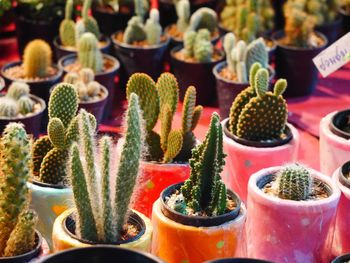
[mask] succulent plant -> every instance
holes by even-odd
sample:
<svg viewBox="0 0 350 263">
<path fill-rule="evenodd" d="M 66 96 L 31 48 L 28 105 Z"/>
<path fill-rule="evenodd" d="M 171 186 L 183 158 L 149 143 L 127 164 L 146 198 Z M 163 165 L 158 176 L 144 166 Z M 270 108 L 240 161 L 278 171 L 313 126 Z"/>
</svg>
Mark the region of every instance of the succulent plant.
<svg viewBox="0 0 350 263">
<path fill-rule="evenodd" d="M 148 44 L 153 45 L 160 43 L 161 33 L 162 35 L 162 28 L 160 24 L 159 23 L 159 13 L 158 9 L 151 9 L 150 13 L 150 17 L 147 20 L 144 28 L 146 33 L 147 39 Z"/>
<path fill-rule="evenodd" d="M 227 33 L 224 38 L 223 46 L 226 54 L 226 59 L 229 71 L 233 73 L 239 83 L 244 83 L 248 82 L 248 73 L 252 65 L 257 62 L 261 64 L 263 68 L 268 68 L 268 54 L 266 46 L 264 40 L 260 38 L 253 41 L 249 44 L 242 40 L 236 41 L 236 36 L 232 33 Z"/>
<path fill-rule="evenodd" d="M 77 22 L 75 28 L 76 34 L 75 32 L 76 38 L 76 43 L 78 43 L 80 38 L 87 32 L 91 33 L 95 36 L 97 40 L 99 40 L 101 35 L 97 21 L 91 16 L 90 17 L 88 13 L 91 7 L 92 1 L 93 0 L 84 0 L 82 10 L 82 19 Z"/>
<path fill-rule="evenodd" d="M 74 20 L 72 20 L 72 14 L 74 5 L 73 0 L 67 0 L 65 10 L 65 19 L 63 20 L 62 21 L 60 25 L 59 32 L 61 43 L 65 46 L 72 46 L 74 47 L 76 43 L 76 39 L 75 24 Z"/>
<path fill-rule="evenodd" d="M 185 56 L 188 58 L 192 58 L 199 62 L 207 62 L 211 61 L 214 50 L 213 45 L 210 40 L 210 34 L 208 30 L 206 29 L 201 29 L 197 32 L 189 30 L 185 32 L 184 37 L 184 48 Z"/>
<path fill-rule="evenodd" d="M 190 15 L 190 4 L 188 0 L 180 0 L 175 3 L 175 6 L 178 19 L 177 20 L 176 27 L 177 25 L 177 30 L 183 33 L 186 31 L 189 25 Z"/>
<path fill-rule="evenodd" d="M 47 77 L 49 68 L 52 63 L 51 58 L 52 60 L 52 52 L 50 47 L 44 40 L 37 39 L 28 43 L 25 48 L 23 58 L 23 68 L 25 77 L 30 78 L 43 78 Z"/>
<path fill-rule="evenodd" d="M 78 42 L 78 59 L 80 64 L 82 68 L 88 68 L 92 69 L 95 73 L 98 73 L 103 71 L 103 57 L 101 52 L 98 47 L 98 41 L 94 34 L 90 33 L 84 33 L 80 38 Z"/>
<path fill-rule="evenodd" d="M 197 31 L 201 29 L 206 29 L 211 33 L 215 32 L 217 29 L 217 16 L 215 11 L 211 9 L 206 7 L 201 7 L 203 8 L 200 8 L 192 14 L 189 25 L 188 30 L 195 31 Z"/>
<path fill-rule="evenodd" d="M 277 179 L 277 184 L 276 189 L 279 197 L 283 199 L 295 200 L 296 201 L 307 200 L 312 190 L 312 178 L 309 171 L 304 167 L 300 165 L 296 164 L 294 165 L 290 165 L 285 167 L 276 175 Z"/>
<path fill-rule="evenodd" d="M 24 130 L 23 125 L 16 123 L 9 123 L 6 127 L 0 140 L 0 193 L 0 257 L 9 257 L 19 255 L 28 252 L 34 248 L 35 242 L 35 227 L 37 218 L 33 211 L 28 211 L 28 189 L 26 183 L 30 175 L 31 157 L 31 140 Z"/>
<path fill-rule="evenodd" d="M 80 139 L 79 143 L 74 143 L 71 149 L 69 169 L 77 215 L 76 219 L 78 236 L 85 239 L 96 242 L 110 243 L 117 242 L 126 223 L 132 193 L 137 179 L 143 144 L 142 118 L 137 95 L 130 93 L 128 110 L 126 116 L 126 129 L 125 138 L 119 158 L 119 162 L 115 165 L 116 158 L 111 138 L 107 136 L 102 137 L 99 142 L 100 154 L 96 156 L 97 150 L 95 146 L 95 127 L 87 113 L 82 109 L 78 116 L 79 135 Z M 101 188 L 97 183 L 101 181 L 102 183 Z M 111 180 L 115 180 L 114 184 Z M 114 185 L 113 189 L 110 185 Z"/>
<path fill-rule="evenodd" d="M 262 68 L 259 63 L 255 63 L 251 68 L 250 73 L 250 87 L 242 91 L 234 100 L 230 111 L 229 122 L 229 128 L 232 133 L 237 136 L 248 140 L 261 141 L 276 139 L 280 138 L 284 131 L 287 120 L 287 106 L 285 101 L 282 96 L 286 88 L 287 84 L 286 79 L 280 79 L 275 83 L 273 93 L 268 91 L 269 81 L 269 74 L 267 70 Z"/>
<path fill-rule="evenodd" d="M 223 140 L 222 127 L 220 123 L 220 118 L 217 113 L 213 113 L 208 131 L 205 140 L 192 151 L 192 157 L 190 160 L 191 171 L 190 178 L 186 180 L 180 191 L 184 198 L 184 202 L 186 206 L 195 212 L 193 213 L 202 212 L 208 216 L 217 216 L 227 212 L 227 192 L 225 184 L 222 182 L 220 174 L 222 171 L 225 164 L 225 155 L 223 152 Z"/>
</svg>

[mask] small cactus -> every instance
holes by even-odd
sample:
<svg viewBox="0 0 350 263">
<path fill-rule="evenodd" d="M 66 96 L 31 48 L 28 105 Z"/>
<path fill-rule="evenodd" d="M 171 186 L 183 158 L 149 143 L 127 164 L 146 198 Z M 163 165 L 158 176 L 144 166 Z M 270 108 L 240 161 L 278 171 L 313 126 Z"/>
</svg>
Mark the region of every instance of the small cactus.
<svg viewBox="0 0 350 263">
<path fill-rule="evenodd" d="M 177 26 L 177 30 L 183 33 L 186 31 L 189 25 L 190 13 L 190 4 L 188 0 L 180 0 L 175 3 L 176 11 L 178 17 L 176 25 Z"/>
<path fill-rule="evenodd" d="M 132 0 L 134 1 L 134 5 L 135 13 L 141 20 L 143 22 L 146 15 L 147 11 L 149 8 L 149 4 L 147 0 Z"/>
<path fill-rule="evenodd" d="M 217 25 L 218 21 L 217 16 L 215 11 L 211 9 L 206 7 L 202 7 L 197 10 L 197 11 L 193 13 L 190 19 L 190 23 L 188 29 L 188 30 L 197 31 L 200 29 L 206 29 L 211 33 L 215 32 L 217 29 Z"/>
<path fill-rule="evenodd" d="M 63 20 L 62 21 L 60 25 L 59 32 L 61 43 L 65 46 L 69 46 L 74 47 L 76 43 L 75 27 L 75 23 L 72 19 L 73 6 L 74 6 L 73 0 L 67 0 L 65 10 L 65 19 Z"/>
<path fill-rule="evenodd" d="M 95 36 L 91 33 L 84 33 L 80 38 L 78 44 L 78 56 L 79 64 L 80 62 L 82 68 L 90 68 L 96 73 L 102 72 L 103 68 L 103 57 L 101 52 L 98 47 L 98 42 Z"/>
<path fill-rule="evenodd" d="M 185 56 L 189 58 L 193 58 L 197 61 L 202 63 L 203 62 L 207 62 L 211 61 L 214 50 L 212 43 L 210 41 L 210 34 L 208 30 L 206 29 L 200 29 L 197 33 L 193 31 L 187 31 L 184 35 L 184 48 Z"/>
<path fill-rule="evenodd" d="M 142 20 L 137 16 L 133 16 L 128 22 L 128 24 L 123 36 L 123 42 L 127 43 L 128 44 L 132 44 L 135 42 L 137 42 L 144 41 L 147 37 Z"/>
<path fill-rule="evenodd" d="M 162 34 L 162 28 L 160 24 L 159 23 L 159 11 L 156 9 L 151 9 L 150 13 L 150 17 L 148 18 L 144 27 L 146 33 L 148 45 L 155 45 L 160 43 L 160 39 Z"/>
<path fill-rule="evenodd" d="M 75 32 L 76 30 L 76 42 L 78 43 L 80 38 L 86 33 L 90 33 L 94 35 L 95 36 L 97 40 L 99 40 L 101 35 L 97 21 L 91 16 L 89 16 L 88 12 L 91 8 L 92 0 L 84 0 L 82 10 L 82 19 L 77 22 Z"/>
</svg>

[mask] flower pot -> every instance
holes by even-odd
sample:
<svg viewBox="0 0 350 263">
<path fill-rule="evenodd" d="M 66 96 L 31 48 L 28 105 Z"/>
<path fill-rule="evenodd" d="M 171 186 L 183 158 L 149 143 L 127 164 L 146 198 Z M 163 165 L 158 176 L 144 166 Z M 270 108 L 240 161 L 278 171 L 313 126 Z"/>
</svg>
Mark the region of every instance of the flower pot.
<svg viewBox="0 0 350 263">
<path fill-rule="evenodd" d="M 290 131 L 290 135 L 289 140 L 278 141 L 274 144 L 270 143 L 264 144 L 257 142 L 252 142 L 248 146 L 249 141 L 247 142 L 237 140 L 228 130 L 228 119 L 225 119 L 222 123 L 224 131 L 223 137 L 224 149 L 227 154 L 226 164 L 222 178 L 228 187 L 237 193 L 245 203 L 247 199 L 247 190 L 248 182 L 252 174 L 264 168 L 280 165 L 282 164 L 296 161 L 300 142 L 299 134 L 296 128 L 290 124 L 286 124 Z"/>
<path fill-rule="evenodd" d="M 73 202 L 72 190 L 68 188 L 57 186 L 36 181 L 27 183 L 30 193 L 31 197 L 31 207 L 38 213 L 39 221 L 37 227 L 52 248 L 52 231 L 54 222 L 57 216 L 58 216 L 67 209 L 72 206 Z"/>
<path fill-rule="evenodd" d="M 177 183 L 182 182 L 189 178 L 190 168 L 188 164 L 164 164 L 148 162 L 141 162 L 140 173 L 137 184 L 134 189 L 134 194 L 137 198 L 137 202 L 134 202 L 133 209 L 137 210 L 145 215 L 150 218 L 152 214 L 152 210 L 153 204 L 159 197 L 162 191 L 169 186 Z"/>
<path fill-rule="evenodd" d="M 319 32 L 320 32 L 326 37 L 328 41 L 328 45 L 330 45 L 338 39 L 340 35 L 342 27 L 342 18 L 340 15 L 336 20 L 330 23 L 322 25 L 316 26 L 315 29 L 316 30 Z"/>
<path fill-rule="evenodd" d="M 350 185 L 345 181 L 344 174 L 350 172 L 350 162 L 347 162 L 341 167 L 335 171 L 333 175 L 333 179 L 336 184 L 341 191 L 341 195 L 338 207 L 335 226 L 334 233 L 332 248 L 332 254 L 335 258 L 335 256 L 339 256 L 346 253 L 350 251 L 350 234 L 347 223 L 350 219 Z"/>
<path fill-rule="evenodd" d="M 239 197 L 231 191 L 227 191 L 237 202 L 241 206 L 229 213 L 220 216 L 214 217 L 186 216 L 171 210 L 165 203 L 165 197 L 168 196 L 182 185 L 178 184 L 169 187 L 163 191 L 160 198 L 153 205 L 152 221 L 154 229 L 154 233 L 152 243 L 152 253 L 167 262 L 186 262 L 197 263 L 222 257 L 233 257 L 239 253 L 241 248 L 246 211 L 244 204 L 240 202 Z"/>
<path fill-rule="evenodd" d="M 68 47 L 62 46 L 61 41 L 59 36 L 56 36 L 53 41 L 54 49 L 56 57 L 57 61 L 58 60 L 63 57 L 70 54 L 74 54 L 77 52 L 75 47 Z M 104 45 L 100 47 L 101 52 L 105 54 L 109 54 L 111 45 L 111 41 L 109 38 L 109 37 L 102 35 L 100 39 L 100 41 L 104 42 Z"/>
<path fill-rule="evenodd" d="M 28 134 L 32 134 L 35 138 L 38 138 L 41 131 L 41 126 L 44 113 L 46 110 L 46 105 L 44 101 L 40 98 L 36 96 L 29 94 L 30 98 L 37 103 L 41 104 L 41 110 L 35 113 L 28 116 L 18 117 L 12 118 L 14 117 L 0 117 L 0 134 L 1 134 L 7 125 L 11 122 L 19 122 L 24 124 L 25 129 Z"/>
<path fill-rule="evenodd" d="M 174 54 L 179 51 L 184 47 L 182 46 L 178 46 L 171 50 L 171 65 L 174 74 L 178 81 L 180 90 L 180 98 L 184 98 L 187 87 L 192 85 L 196 87 L 197 91 L 197 103 L 206 106 L 213 106 L 217 105 L 217 98 L 216 91 L 215 87 L 216 83 L 215 77 L 213 73 L 213 69 L 215 65 L 224 60 L 224 55 L 223 51 L 216 50 L 221 54 L 221 58 L 216 61 L 209 62 L 205 63 L 188 62 L 178 59 Z"/>
<path fill-rule="evenodd" d="M 309 169 L 313 180 L 318 180 L 320 186 L 321 184 L 330 196 L 318 200 L 298 201 L 283 199 L 265 193 L 260 189 L 272 180 L 275 173 L 284 167 L 271 167 L 260 171 L 252 175 L 248 184 L 248 216 L 246 227 L 248 257 L 270 260 L 274 262 L 307 262 L 312 263 L 329 262 L 331 249 L 331 239 L 328 239 L 328 235 L 333 231 L 331 227 L 334 222 L 336 211 L 340 196 L 340 192 L 330 177 L 324 175 L 314 170 Z"/>
<path fill-rule="evenodd" d="M 275 58 L 277 78 L 285 78 L 288 83 L 288 89 L 284 92 L 284 97 L 297 97 L 310 95 L 316 87 L 318 79 L 318 71 L 313 63 L 312 59 L 326 47 L 328 43 L 326 37 L 322 34 L 317 32 L 317 35 L 324 40 L 324 45 L 314 48 L 302 48 L 292 47 L 280 44 L 279 41 L 284 35 L 284 31 L 279 31 L 271 35 L 277 46 Z"/>
<path fill-rule="evenodd" d="M 350 254 L 346 254 L 341 256 L 340 256 L 334 259 L 331 263 L 347 263 L 350 259 Z"/>
<path fill-rule="evenodd" d="M 336 115 L 340 117 L 345 113 L 350 111 L 344 111 L 342 112 L 333 112 L 329 114 L 322 119 L 320 123 L 320 168 L 321 172 L 329 176 L 331 176 L 335 170 L 349 160 L 350 150 L 350 138 L 341 137 L 341 133 L 334 133 L 340 130 L 335 128 L 335 127 L 332 123 Z M 334 128 L 335 129 L 331 129 L 331 124 Z"/>
<path fill-rule="evenodd" d="M 342 18 L 342 30 L 343 32 L 341 33 L 345 34 L 349 32 L 350 30 L 350 14 L 346 12 L 344 8 L 340 8 L 339 11 L 340 14 Z"/>
<path fill-rule="evenodd" d="M 219 259 L 211 261 L 207 261 L 206 263 L 271 263 L 273 262 L 258 259 L 244 258 L 222 258 L 224 259 Z"/>
<path fill-rule="evenodd" d="M 109 62 L 113 65 L 111 68 L 106 71 L 98 73 L 95 73 L 95 80 L 98 82 L 107 89 L 109 93 L 104 112 L 104 118 L 108 118 L 112 111 L 114 96 L 117 91 L 115 85 L 114 80 L 118 73 L 120 66 L 120 64 L 118 60 L 111 56 L 106 54 L 103 54 L 103 59 L 106 60 L 111 61 Z M 64 73 L 64 74 L 68 73 L 65 69 L 64 67 L 68 65 L 76 62 L 77 58 L 77 54 L 71 54 L 61 58 L 58 62 L 58 65 Z"/>
<path fill-rule="evenodd" d="M 148 253 L 144 253 L 136 251 L 129 249 L 122 248 L 114 246 L 104 245 L 97 245 L 99 246 L 94 246 L 67 250 L 56 253 L 39 261 L 38 263 L 59 263 L 66 262 L 64 263 L 87 262 L 91 262 L 92 259 L 94 263 L 101 263 L 110 262 L 114 259 L 119 261 L 117 262 L 142 263 L 161 263 L 162 261 Z"/>
<path fill-rule="evenodd" d="M 218 100 L 220 115 L 223 118 L 228 118 L 232 104 L 234 100 L 238 94 L 249 86 L 250 86 L 249 82 L 245 83 L 241 83 L 225 79 L 219 74 L 223 68 L 227 67 L 227 62 L 223 61 L 215 66 L 213 69 L 213 73 L 216 79 L 216 88 Z M 274 77 L 274 69 L 271 67 L 269 67 L 270 75 L 270 83 Z"/>
<path fill-rule="evenodd" d="M 75 209 L 69 209 L 64 212 L 59 216 L 56 219 L 54 223 L 52 235 L 53 245 L 53 250 L 56 252 L 71 248 L 76 248 L 87 247 L 99 244 L 89 241 L 80 239 L 75 235 L 75 222 L 72 217 Z M 136 227 L 140 228 L 140 233 L 136 236 L 130 240 L 122 241 L 115 244 L 109 244 L 112 245 L 117 245 L 124 248 L 128 248 L 146 252 L 150 251 L 152 231 L 152 226 L 150 221 L 147 217 L 142 214 L 138 212 L 133 210 L 133 213 L 130 215 L 128 220 L 133 223 Z"/>
</svg>

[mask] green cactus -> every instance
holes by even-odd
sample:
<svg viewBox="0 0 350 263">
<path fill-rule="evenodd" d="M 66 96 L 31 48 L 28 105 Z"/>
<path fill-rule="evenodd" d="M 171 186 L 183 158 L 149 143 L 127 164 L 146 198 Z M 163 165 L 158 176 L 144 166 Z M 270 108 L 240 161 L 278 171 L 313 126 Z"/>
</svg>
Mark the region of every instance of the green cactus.
<svg viewBox="0 0 350 263">
<path fill-rule="evenodd" d="M 148 18 L 144 27 L 145 33 L 146 31 L 147 41 L 149 45 L 156 45 L 160 43 L 162 32 L 162 28 L 160 24 L 159 23 L 159 11 L 156 9 L 151 9 L 150 13 L 150 17 Z"/>
<path fill-rule="evenodd" d="M 184 37 L 184 50 L 185 56 L 189 58 L 193 58 L 197 61 L 203 63 L 211 61 L 214 50 L 213 45 L 210 40 L 210 34 L 208 30 L 206 29 L 200 29 L 197 33 L 193 31 L 190 30 L 185 32 Z"/>
<path fill-rule="evenodd" d="M 101 52 L 98 47 L 98 42 L 95 36 L 91 33 L 84 33 L 80 38 L 78 42 L 78 59 L 80 64 L 82 68 L 88 68 L 92 69 L 95 73 L 98 73 L 103 71 L 103 57 Z"/>
<path fill-rule="evenodd" d="M 309 171 L 304 167 L 297 164 L 295 165 L 290 165 L 285 167 L 280 171 L 278 172 L 277 177 L 277 187 L 278 197 L 284 199 L 294 200 L 296 201 L 307 200 L 312 190 L 312 178 Z"/>
<path fill-rule="evenodd" d="M 142 21 L 139 16 L 133 16 L 128 22 L 128 24 L 123 36 L 123 42 L 127 43 L 128 44 L 133 44 L 134 42 L 138 42 L 146 40 L 147 36 Z"/>
<path fill-rule="evenodd" d="M 73 6 L 74 6 L 73 0 L 67 0 L 65 10 L 65 18 L 61 23 L 59 29 L 59 34 L 61 42 L 63 46 L 69 46 L 74 47 L 76 44 L 76 40 L 75 23 L 72 19 Z"/>
<path fill-rule="evenodd" d="M 196 34 L 197 35 L 195 31 L 193 31 L 189 30 L 185 32 L 184 37 L 184 49 L 186 57 L 193 57 L 194 55 L 194 46 L 196 38 Z"/>
<path fill-rule="evenodd" d="M 188 29 L 188 30 L 197 31 L 200 29 L 206 29 L 211 33 L 216 32 L 217 28 L 218 19 L 215 11 L 211 9 L 206 7 L 202 7 L 193 13 L 190 19 L 190 23 Z"/>
<path fill-rule="evenodd" d="M 77 22 L 75 32 L 76 30 L 76 42 L 79 43 L 79 39 L 86 33 L 91 33 L 95 36 L 97 40 L 99 40 L 101 36 L 100 32 L 99 27 L 96 20 L 91 16 L 90 17 L 88 13 L 91 7 L 92 1 L 93 0 L 84 0 L 82 10 L 82 19 Z"/>
<path fill-rule="evenodd" d="M 220 118 L 218 114 L 214 113 L 211 120 L 210 126 L 205 139 L 203 143 L 199 145 L 193 150 L 191 159 L 190 160 L 191 171 L 190 178 L 186 180 L 180 191 L 184 197 L 184 201 L 187 207 L 192 209 L 196 212 L 203 212 L 209 216 L 217 216 L 227 212 L 227 196 L 225 184 L 221 180 L 220 173 L 222 172 L 225 161 L 225 155 L 223 152 L 223 147 L 222 128 L 220 122 Z"/>
<path fill-rule="evenodd" d="M 141 20 L 141 22 L 143 22 L 146 15 L 147 11 L 149 7 L 148 1 L 140 0 L 134 0 L 134 5 L 135 13 Z"/>
<path fill-rule="evenodd" d="M 175 6 L 178 19 L 177 20 L 176 27 L 177 25 L 177 30 L 183 33 L 186 31 L 189 25 L 190 15 L 190 4 L 188 0 L 180 0 L 175 3 Z"/>
<path fill-rule="evenodd" d="M 29 113 L 33 112 L 34 107 L 34 103 L 32 99 L 28 96 L 24 96 L 20 98 L 19 99 L 17 102 L 19 113 L 25 115 Z"/>
<path fill-rule="evenodd" d="M 23 61 L 23 68 L 25 77 L 30 78 L 43 78 L 47 77 L 49 71 L 49 67 L 50 67 L 52 63 L 51 58 L 52 60 L 52 52 L 50 47 L 45 41 L 38 39 L 32 41 L 27 44 L 24 50 Z"/>
<path fill-rule="evenodd" d="M 13 81 L 15 82 L 12 82 L 7 91 L 6 96 L 11 98 L 15 100 L 17 100 L 23 96 L 29 96 L 30 90 L 29 85 L 23 82 Z"/>
</svg>

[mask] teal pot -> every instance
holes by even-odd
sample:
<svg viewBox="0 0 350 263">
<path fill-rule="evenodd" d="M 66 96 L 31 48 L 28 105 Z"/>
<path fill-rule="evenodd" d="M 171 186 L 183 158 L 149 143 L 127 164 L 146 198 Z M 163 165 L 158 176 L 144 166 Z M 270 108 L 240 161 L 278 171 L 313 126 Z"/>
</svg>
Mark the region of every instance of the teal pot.
<svg viewBox="0 0 350 263">
<path fill-rule="evenodd" d="M 38 214 L 39 220 L 37 227 L 49 244 L 52 248 L 52 232 L 53 224 L 57 216 L 72 206 L 73 202 L 73 197 L 71 188 L 42 183 L 37 181 L 27 182 L 28 187 L 30 191 L 31 199 L 31 208 L 35 210 Z"/>
<path fill-rule="evenodd" d="M 314 29 L 325 35 L 328 40 L 328 45 L 330 45 L 336 41 L 339 37 L 341 34 L 342 24 L 342 20 L 343 20 L 342 16 L 339 16 L 336 20 L 330 23 L 314 27 L 316 28 Z"/>
<path fill-rule="evenodd" d="M 347 11 L 343 8 L 340 8 L 339 12 L 342 18 L 342 34 L 345 34 L 349 32 L 350 30 L 350 12 L 345 12 Z"/>
<path fill-rule="evenodd" d="M 109 69 L 100 73 L 95 73 L 95 81 L 99 82 L 102 85 L 107 89 L 109 94 L 107 100 L 103 116 L 103 120 L 109 117 L 112 111 L 114 97 L 116 92 L 115 78 L 117 77 L 119 71 L 120 65 L 119 61 L 113 57 L 104 53 L 103 55 L 104 62 L 107 62 L 111 65 Z M 77 54 L 71 54 L 61 58 L 58 62 L 59 68 L 66 74 L 69 72 L 64 68 L 68 65 L 75 63 L 77 60 Z"/>
</svg>

